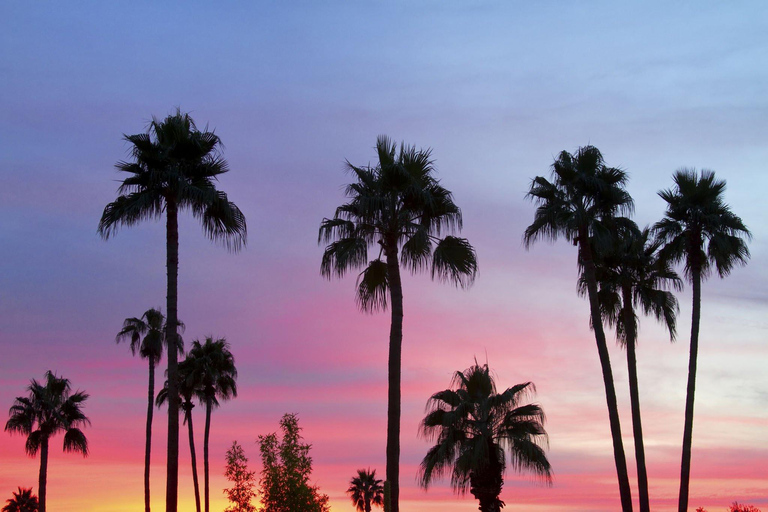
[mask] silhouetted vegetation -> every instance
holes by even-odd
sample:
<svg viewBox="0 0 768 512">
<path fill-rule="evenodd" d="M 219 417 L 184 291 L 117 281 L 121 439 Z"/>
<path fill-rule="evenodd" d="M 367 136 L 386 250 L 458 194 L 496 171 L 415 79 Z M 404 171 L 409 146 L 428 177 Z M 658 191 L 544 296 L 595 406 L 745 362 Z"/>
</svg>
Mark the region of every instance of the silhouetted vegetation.
<svg viewBox="0 0 768 512">
<path fill-rule="evenodd" d="M 227 479 L 233 483 L 233 487 L 223 490 L 232 505 L 226 508 L 224 512 L 256 512 L 256 507 L 250 502 L 257 496 L 254 487 L 256 485 L 255 472 L 248 469 L 248 458 L 245 456 L 243 448 L 234 440 L 232 445 L 226 454 L 226 462 L 225 475 Z"/>
<path fill-rule="evenodd" d="M 373 505 L 384 507 L 384 487 L 381 480 L 375 478 L 376 474 L 376 470 L 364 469 L 359 469 L 356 476 L 351 479 L 349 487 L 346 492 L 350 495 L 351 500 L 356 509 L 361 512 L 371 512 Z"/>
<path fill-rule="evenodd" d="M 551 483 L 551 467 L 540 444 L 546 441 L 543 410 L 536 404 L 525 404 L 525 400 L 535 389 L 532 383 L 518 384 L 498 394 L 487 364 L 482 366 L 476 363 L 469 368 L 455 373 L 451 388 L 434 394 L 429 400 L 427 406 L 428 413 L 421 423 L 420 434 L 435 444 L 423 459 L 419 472 L 419 483 L 426 489 L 434 479 L 449 474 L 454 491 L 464 494 L 468 489 L 479 502 L 481 512 L 499 512 L 504 505 L 500 498 L 508 453 L 512 468 L 518 471 L 529 471 Z"/>
<path fill-rule="evenodd" d="M 49 439 L 59 433 L 64 432 L 63 448 L 65 452 L 80 452 L 84 457 L 88 455 L 88 442 L 81 428 L 91 423 L 81 410 L 89 395 L 83 391 L 71 392 L 70 381 L 47 370 L 43 385 L 33 378 L 28 389 L 29 393 L 27 397 L 17 397 L 9 412 L 10 416 L 5 426 L 5 431 L 27 436 L 25 449 L 28 455 L 33 457 L 40 451 L 39 492 L 39 512 L 46 512 L 46 497 Z"/>
<path fill-rule="evenodd" d="M 32 494 L 32 489 L 18 487 L 18 491 L 12 493 L 14 496 L 6 501 L 6 505 L 2 508 L 2 512 L 39 512 L 39 506 L 38 497 Z"/>
<path fill-rule="evenodd" d="M 178 422 L 179 402 L 176 377 L 178 362 L 177 340 L 178 264 L 178 210 L 188 209 L 200 220 L 207 236 L 213 240 L 222 241 L 231 251 L 239 250 L 246 242 L 246 220 L 239 208 L 227 199 L 227 195 L 215 187 L 218 176 L 228 171 L 228 165 L 221 155 L 221 140 L 213 132 L 199 131 L 191 117 L 177 109 L 175 114 L 167 116 L 162 122 L 154 117 L 146 133 L 124 136 L 131 145 L 132 162 L 118 162 L 115 168 L 128 174 L 118 189 L 118 198 L 106 206 L 98 226 L 99 233 L 107 240 L 121 226 L 132 226 L 146 220 L 166 217 L 167 312 L 166 335 L 168 347 L 169 409 L 166 490 L 166 512 L 177 512 L 178 472 Z"/>
<path fill-rule="evenodd" d="M 430 150 L 418 150 L 413 146 L 397 145 L 385 136 L 380 136 L 375 144 L 379 163 L 375 166 L 358 167 L 347 162 L 347 167 L 357 180 L 345 187 L 349 202 L 337 208 L 334 218 L 322 220 L 318 242 L 327 244 L 322 260 L 321 272 L 324 277 L 342 277 L 350 270 L 363 268 L 357 279 L 357 304 L 363 311 L 372 312 L 386 309 L 391 302 L 391 324 L 388 363 L 388 410 L 386 479 L 390 486 L 391 512 L 399 512 L 399 470 L 401 398 L 401 372 L 403 297 L 400 269 L 403 263 L 412 273 L 430 268 L 432 277 L 464 287 L 472 283 L 477 271 L 476 253 L 467 240 L 453 236 L 439 237 L 444 232 L 459 232 L 462 227 L 461 211 L 453 201 L 451 192 L 442 187 L 434 175 L 435 170 Z M 369 261 L 368 248 L 374 246 L 378 256 Z"/>
</svg>

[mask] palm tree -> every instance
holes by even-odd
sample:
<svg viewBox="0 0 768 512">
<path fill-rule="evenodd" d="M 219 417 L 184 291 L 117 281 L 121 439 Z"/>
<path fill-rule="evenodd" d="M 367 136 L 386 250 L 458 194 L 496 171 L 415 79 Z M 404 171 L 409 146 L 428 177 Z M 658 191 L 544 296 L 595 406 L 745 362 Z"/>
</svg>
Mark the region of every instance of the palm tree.
<svg viewBox="0 0 768 512">
<path fill-rule="evenodd" d="M 191 364 L 189 354 L 186 359 L 179 363 L 177 375 L 178 380 L 177 387 L 181 405 L 181 409 L 184 413 L 184 422 L 188 427 L 188 438 L 190 449 L 190 457 L 196 508 L 196 512 L 201 512 L 201 507 L 199 485 L 194 437 L 192 414 L 192 410 L 195 406 L 192 400 L 195 395 L 197 384 L 191 374 Z M 158 407 L 169 401 L 169 387 L 168 380 L 166 380 L 163 387 L 159 392 L 156 399 L 156 404 Z"/>
<path fill-rule="evenodd" d="M 7 504 L 2 508 L 2 512 L 39 512 L 39 504 L 37 496 L 33 496 L 31 488 L 24 488 L 18 487 L 18 492 L 13 492 L 13 497 L 7 500 Z"/>
<path fill-rule="evenodd" d="M 221 143 L 219 137 L 212 132 L 198 130 L 191 117 L 178 111 L 161 121 L 154 117 L 146 133 L 124 136 L 131 146 L 132 162 L 117 162 L 116 169 L 129 174 L 118 188 L 118 198 L 106 206 L 98 226 L 99 233 L 107 240 L 121 226 L 132 226 L 149 219 L 157 219 L 166 214 L 167 317 L 166 338 L 171 348 L 168 352 L 168 375 L 171 388 L 175 388 L 178 359 L 176 344 L 169 342 L 177 338 L 178 246 L 178 211 L 189 208 L 194 216 L 200 220 L 207 236 L 216 241 L 222 241 L 231 251 L 237 251 L 245 244 L 247 231 L 245 217 L 236 205 L 228 200 L 227 195 L 214 187 L 218 176 L 228 171 L 228 165 L 220 154 Z M 166 495 L 166 512 L 177 512 L 178 470 L 178 394 L 175 389 L 171 389 L 169 400 Z"/>
<path fill-rule="evenodd" d="M 682 457 L 680 490 L 678 507 L 680 512 L 687 511 L 689 485 L 698 343 L 701 308 L 701 281 L 709 276 L 713 267 L 721 278 L 726 277 L 736 264 L 745 265 L 750 255 L 745 239 L 751 239 L 751 234 L 740 218 L 733 213 L 723 199 L 726 183 L 716 179 L 713 171 L 702 170 L 700 175 L 693 169 L 681 168 L 673 176 L 675 188 L 660 191 L 659 196 L 667 202 L 664 218 L 653 226 L 657 237 L 665 243 L 661 254 L 673 262 L 684 261 L 685 274 L 692 286 L 692 311 L 691 334 Z"/>
<path fill-rule="evenodd" d="M 206 415 L 204 441 L 204 494 L 205 512 L 209 512 L 209 444 L 211 417 L 212 409 L 219 406 L 219 400 L 227 400 L 237 396 L 236 380 L 237 376 L 233 355 L 229 352 L 229 345 L 224 338 L 214 340 L 212 337 L 207 337 L 203 345 L 197 340 L 193 341 L 192 347 L 185 363 L 190 366 L 185 372 L 188 379 L 194 387 L 195 393 L 201 404 L 206 406 Z"/>
<path fill-rule="evenodd" d="M 527 248 L 542 237 L 553 241 L 562 236 L 579 247 L 578 260 L 582 266 L 589 299 L 592 325 L 596 341 L 603 377 L 622 507 L 623 512 L 632 511 L 632 501 L 612 372 L 607 344 L 601 318 L 592 246 L 601 251 L 611 240 L 604 222 L 620 214 L 630 212 L 634 205 L 624 187 L 628 179 L 624 171 L 606 166 L 599 150 L 592 146 L 580 147 L 574 155 L 563 150 L 552 166 L 552 182 L 540 176 L 533 179 L 527 197 L 535 202 L 537 207 L 533 223 L 525 230 L 524 241 Z"/>
<path fill-rule="evenodd" d="M 114 340 L 118 343 L 125 341 L 130 341 L 130 348 L 133 355 L 139 354 L 143 358 L 148 359 L 149 369 L 148 403 L 146 427 L 144 482 L 145 511 L 150 512 L 150 460 L 154 397 L 155 368 L 161 359 L 165 337 L 165 318 L 159 309 L 150 308 L 139 318 L 133 317 L 124 319 L 123 327 Z"/>
<path fill-rule="evenodd" d="M 39 492 L 39 512 L 46 512 L 46 491 L 49 439 L 60 432 L 64 432 L 63 448 L 65 452 L 81 452 L 85 458 L 88 454 L 88 441 L 80 428 L 91 422 L 82 412 L 82 408 L 89 395 L 81 390 L 71 394 L 70 381 L 47 370 L 44 385 L 33 379 L 28 387 L 29 395 L 25 397 L 17 397 L 9 412 L 9 418 L 5 426 L 5 431 L 27 435 L 25 450 L 29 456 L 34 456 L 40 451 Z"/>
<path fill-rule="evenodd" d="M 529 471 L 551 483 L 551 466 L 540 444 L 546 440 L 543 411 L 538 404 L 522 404 L 528 395 L 536 390 L 530 382 L 511 387 L 498 394 L 487 364 L 480 366 L 476 360 L 474 365 L 464 371 L 456 371 L 452 383 L 452 388 L 433 394 L 426 405 L 428 413 L 421 423 L 420 432 L 423 437 L 436 442 L 421 462 L 418 479 L 425 490 L 435 478 L 450 472 L 452 486 L 456 492 L 463 494 L 468 489 L 479 502 L 481 512 L 498 512 L 505 504 L 500 498 L 508 452 L 512 468 L 519 472 Z"/>
<path fill-rule="evenodd" d="M 435 170 L 430 150 L 419 150 L 401 143 L 399 153 L 395 144 L 383 135 L 377 139 L 376 149 L 379 161 L 376 166 L 358 167 L 347 162 L 347 167 L 357 180 L 345 187 L 349 202 L 337 208 L 333 219 L 324 219 L 320 226 L 318 243 L 328 243 L 322 259 L 321 274 L 329 279 L 333 276 L 342 277 L 350 270 L 365 267 L 357 279 L 357 303 L 361 310 L 368 312 L 383 310 L 391 303 L 391 322 L 388 363 L 388 409 L 386 478 L 390 488 L 391 512 L 399 512 L 399 442 L 401 407 L 401 360 L 403 313 L 403 295 L 400 270 L 401 262 L 413 273 L 431 267 L 432 278 L 451 281 L 458 286 L 467 287 L 472 283 L 477 271 L 477 261 L 475 251 L 466 239 L 451 236 L 439 237 L 444 231 L 457 232 L 462 226 L 461 212 L 454 202 L 451 192 L 441 186 L 433 174 Z M 368 262 L 368 249 L 371 245 L 377 248 L 378 257 Z"/>
<path fill-rule="evenodd" d="M 596 276 L 599 286 L 598 296 L 603 319 L 616 329 L 617 340 L 626 348 L 638 485 L 640 512 L 650 512 L 648 486 L 639 399 L 636 352 L 638 325 L 635 311 L 639 308 L 647 315 L 652 315 L 669 329 L 671 341 L 676 337 L 676 314 L 679 309 L 677 299 L 668 289 L 672 288 L 678 291 L 682 290 L 682 282 L 666 260 L 659 257 L 660 242 L 652 237 L 648 228 L 641 230 L 630 219 L 618 218 L 612 227 L 613 243 L 606 251 L 594 251 L 596 267 Z M 587 292 L 587 283 L 582 273 L 579 283 L 579 293 L 584 296 Z"/>
<path fill-rule="evenodd" d="M 373 505 L 380 506 L 384 506 L 384 488 L 382 484 L 382 480 L 375 478 L 375 470 L 357 469 L 358 475 L 350 480 L 350 486 L 346 492 L 349 494 L 353 504 L 358 511 L 363 512 L 371 512 Z"/>
</svg>

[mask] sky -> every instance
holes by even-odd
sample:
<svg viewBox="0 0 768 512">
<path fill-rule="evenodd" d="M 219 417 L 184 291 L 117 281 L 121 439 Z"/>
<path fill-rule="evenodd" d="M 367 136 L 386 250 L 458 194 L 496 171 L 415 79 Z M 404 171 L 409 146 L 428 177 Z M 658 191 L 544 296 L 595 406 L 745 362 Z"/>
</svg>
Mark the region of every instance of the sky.
<svg viewBox="0 0 768 512">
<path fill-rule="evenodd" d="M 388 314 L 361 314 L 354 302 L 354 275 L 329 281 L 321 277 L 317 227 L 344 201 L 345 163 L 375 164 L 374 144 L 380 134 L 432 151 L 441 183 L 452 192 L 464 215 L 464 235 L 477 249 L 480 270 L 474 286 L 464 291 L 421 275 L 404 277 L 403 403 L 400 505 L 405 512 L 476 510 L 472 495 L 455 497 L 446 481 L 424 491 L 416 486 L 415 473 L 430 444 L 416 435 L 428 396 L 449 386 L 453 374 L 477 361 L 490 364 L 500 389 L 531 380 L 546 416 L 553 486 L 508 471 L 502 496 L 509 511 L 612 511 L 620 507 L 603 387 L 586 301 L 576 295 L 576 250 L 564 241 L 524 248 L 520 240 L 535 211 L 524 195 L 533 177 L 548 174 L 555 155 L 589 144 L 599 147 L 608 164 L 628 171 L 638 225 L 657 222 L 665 208 L 656 192 L 672 186 L 671 174 L 681 167 L 712 169 L 727 182 L 726 201 L 752 231 L 751 261 L 723 280 L 714 277 L 704 282 L 690 506 L 723 511 L 734 500 L 768 509 L 768 344 L 768 287 L 765 203 L 768 121 L 768 6 L 763 2 L 454 1 L 132 2 L 4 2 L 0 6 L 0 408 L 8 407 L 49 369 L 71 380 L 73 388 L 88 391 L 90 457 L 61 453 L 61 438 L 54 438 L 49 464 L 48 501 L 50 510 L 122 512 L 141 508 L 147 365 L 113 340 L 124 319 L 165 304 L 165 243 L 163 222 L 145 222 L 104 242 L 95 231 L 104 206 L 115 198 L 119 177 L 113 165 L 129 156 L 123 135 L 144 132 L 153 116 L 161 118 L 179 108 L 221 137 L 231 171 L 218 182 L 248 219 L 248 247 L 236 255 L 208 241 L 190 214 L 180 220 L 179 315 L 186 325 L 185 340 L 225 337 L 238 367 L 238 397 L 213 412 L 211 442 L 212 511 L 225 509 L 224 451 L 237 439 L 254 468 L 259 469 L 257 436 L 275 431 L 283 413 L 297 413 L 314 462 L 313 480 L 330 498 L 333 512 L 354 510 L 344 491 L 358 468 L 373 468 L 384 477 Z M 689 287 L 681 293 L 677 342 L 649 319 L 640 320 L 638 365 L 652 510 L 676 509 L 691 310 Z M 0 434 L 0 503 L 18 486 L 37 488 L 38 459 L 25 456 L 23 437 Z M 624 351 L 610 343 L 633 496 L 637 501 Z M 164 501 L 165 409 L 155 414 L 152 461 L 152 505 L 159 511 Z M 188 449 L 182 434 L 179 496 L 183 511 L 194 507 Z M 196 424 L 202 426 L 202 407 L 195 408 Z M 195 442 L 202 453 L 202 428 Z"/>
</svg>

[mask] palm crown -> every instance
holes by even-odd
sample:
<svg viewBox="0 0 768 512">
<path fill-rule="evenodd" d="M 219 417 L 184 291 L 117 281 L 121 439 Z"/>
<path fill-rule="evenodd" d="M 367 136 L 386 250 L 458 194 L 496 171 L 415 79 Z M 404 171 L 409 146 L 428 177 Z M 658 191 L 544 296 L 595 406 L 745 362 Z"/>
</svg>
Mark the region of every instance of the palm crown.
<svg viewBox="0 0 768 512">
<path fill-rule="evenodd" d="M 328 278 L 334 275 L 341 277 L 350 269 L 362 267 L 369 263 L 358 278 L 357 300 L 362 310 L 369 311 L 386 308 L 389 283 L 386 263 L 381 256 L 401 253 L 402 262 L 414 272 L 430 267 L 433 279 L 449 280 L 463 288 L 472 283 L 477 270 L 476 254 L 466 239 L 450 236 L 439 238 L 443 232 L 456 232 L 462 228 L 461 210 L 454 204 L 451 192 L 442 187 L 433 175 L 434 167 L 429 150 L 418 150 L 414 147 L 402 144 L 398 153 L 396 144 L 386 137 L 380 136 L 376 146 L 379 162 L 376 167 L 358 167 L 346 162 L 357 181 L 346 186 L 346 195 L 351 201 L 337 208 L 334 219 L 324 219 L 319 230 L 319 242 L 328 244 L 323 255 L 321 273 Z M 368 262 L 368 248 L 376 243 L 380 245 L 377 258 Z"/>
<path fill-rule="evenodd" d="M 384 489 L 381 479 L 376 479 L 376 471 L 372 470 L 358 469 L 356 477 L 351 478 L 350 486 L 346 491 L 350 496 L 352 502 L 356 509 L 361 512 L 371 512 L 372 505 L 384 506 Z"/>
<path fill-rule="evenodd" d="M 18 492 L 13 492 L 13 498 L 7 500 L 7 504 L 2 508 L 2 512 L 38 512 L 39 508 L 39 504 L 37 496 L 33 495 L 31 488 L 24 488 L 18 487 Z"/>
<path fill-rule="evenodd" d="M 518 384 L 498 394 L 488 366 L 476 364 L 464 371 L 455 373 L 453 383 L 456 388 L 435 393 L 429 400 L 427 406 L 428 413 L 421 423 L 420 434 L 435 443 L 422 461 L 419 472 L 419 483 L 426 488 L 431 484 L 434 478 L 450 472 L 452 485 L 457 492 L 464 493 L 470 486 L 472 493 L 481 501 L 481 510 L 491 510 L 502 504 L 498 498 L 503 482 L 503 474 L 507 465 L 507 452 L 512 466 L 517 471 L 529 471 L 551 482 L 551 467 L 540 444 L 547 439 L 543 426 L 544 414 L 539 405 L 522 403 L 534 389 L 533 383 Z"/>
</svg>

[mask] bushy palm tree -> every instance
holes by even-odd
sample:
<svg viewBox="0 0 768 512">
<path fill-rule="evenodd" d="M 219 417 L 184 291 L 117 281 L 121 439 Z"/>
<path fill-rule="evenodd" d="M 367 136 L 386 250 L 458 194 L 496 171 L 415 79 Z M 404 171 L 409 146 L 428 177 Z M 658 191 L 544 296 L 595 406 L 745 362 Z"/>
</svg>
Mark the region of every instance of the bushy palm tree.
<svg viewBox="0 0 768 512">
<path fill-rule="evenodd" d="M 714 269 L 721 278 L 726 277 L 736 265 L 746 264 L 750 254 L 745 240 L 751 239 L 751 234 L 740 218 L 733 213 L 722 197 L 726 187 L 725 181 L 716 179 L 713 171 L 702 170 L 700 174 L 693 169 L 681 168 L 673 175 L 675 188 L 660 191 L 659 195 L 667 204 L 664 218 L 653 226 L 656 234 L 665 244 L 661 254 L 674 262 L 684 262 L 685 274 L 692 286 L 692 321 L 681 470 L 681 478 L 678 508 L 680 512 L 687 511 L 688 501 L 695 389 L 701 306 L 701 282 Z"/>
<path fill-rule="evenodd" d="M 487 364 L 481 366 L 477 362 L 469 368 L 455 373 L 451 388 L 432 395 L 427 404 L 428 413 L 421 423 L 421 435 L 435 443 L 420 464 L 419 483 L 426 489 L 435 478 L 450 472 L 452 486 L 456 492 L 463 493 L 468 489 L 479 502 L 481 512 L 497 512 L 505 505 L 500 499 L 508 453 L 511 467 L 518 471 L 529 471 L 551 483 L 551 466 L 540 444 L 546 439 L 543 410 L 536 404 L 524 404 L 525 400 L 535 389 L 532 383 L 518 384 L 498 394 Z"/>
<path fill-rule="evenodd" d="M 18 487 L 18 492 L 13 492 L 13 497 L 7 500 L 7 504 L 2 508 L 2 512 L 39 512 L 39 504 L 37 496 L 33 495 L 31 488 L 24 488 Z"/>
<path fill-rule="evenodd" d="M 144 481 L 145 501 L 145 511 L 150 512 L 150 464 L 151 444 L 154 398 L 155 368 L 161 359 L 165 340 L 165 317 L 159 309 L 150 308 L 139 318 L 133 317 L 124 319 L 123 327 L 114 340 L 118 343 L 129 340 L 132 354 L 148 360 L 149 370 L 148 403 L 146 427 Z M 179 345 L 178 350 L 183 351 L 183 347 Z M 182 329 L 184 325 L 179 322 Z"/>
<path fill-rule="evenodd" d="M 188 427 L 188 438 L 190 450 L 190 457 L 196 508 L 196 512 L 201 512 L 201 505 L 194 435 L 192 411 L 194 407 L 193 399 L 197 390 L 197 384 L 191 374 L 192 367 L 188 357 L 184 361 L 180 362 L 177 374 L 178 382 L 176 388 L 179 394 L 181 409 L 184 414 L 184 422 Z M 169 389 L 168 380 L 166 380 L 164 385 L 158 394 L 156 401 L 158 407 L 169 401 Z"/>
<path fill-rule="evenodd" d="M 201 222 L 207 237 L 222 242 L 232 251 L 239 250 L 246 242 L 246 220 L 239 208 L 229 200 L 226 194 L 215 187 L 218 176 L 228 171 L 228 165 L 221 155 L 221 140 L 212 131 L 199 131 L 191 117 L 178 111 L 161 121 L 154 117 L 146 133 L 124 136 L 131 145 L 132 162 L 118 162 L 117 169 L 128 174 L 118 189 L 119 198 L 106 206 L 98 226 L 99 233 L 107 240 L 121 226 L 132 226 L 149 219 L 160 219 L 165 212 L 166 222 L 167 309 L 166 335 L 170 348 L 168 352 L 168 374 L 171 388 L 175 388 L 178 360 L 178 352 L 171 341 L 177 337 L 178 265 L 178 212 L 188 208 Z M 177 512 L 178 472 L 178 394 L 175 389 L 171 389 L 169 404 L 166 493 L 166 512 Z"/>
<path fill-rule="evenodd" d="M 47 371 L 43 385 L 33 378 L 28 389 L 29 393 L 28 397 L 17 397 L 9 412 L 9 418 L 5 426 L 5 431 L 27 435 L 25 450 L 29 456 L 34 456 L 40 451 L 39 492 L 39 512 L 46 512 L 46 496 L 49 439 L 60 432 L 64 432 L 63 448 L 65 452 L 78 452 L 88 456 L 88 442 L 81 428 L 91 423 L 81 410 L 89 395 L 81 390 L 72 394 L 69 380 Z"/>
<path fill-rule="evenodd" d="M 376 471 L 372 470 L 358 469 L 356 477 L 351 478 L 350 486 L 346 492 L 350 495 L 351 500 L 356 509 L 361 512 L 371 512 L 373 504 L 380 507 L 384 505 L 384 488 L 380 479 L 375 479 Z"/>
<path fill-rule="evenodd" d="M 593 249 L 602 250 L 610 243 L 611 236 L 604 222 L 632 210 L 634 203 L 624 187 L 628 179 L 625 171 L 607 166 L 599 150 L 592 146 L 580 147 L 574 155 L 563 150 L 552 165 L 552 182 L 540 176 L 533 179 L 527 197 L 535 202 L 537 206 L 533 223 L 525 230 L 524 241 L 527 248 L 540 239 L 555 240 L 561 236 L 579 247 L 578 260 L 582 266 L 589 299 L 591 320 L 600 361 L 604 384 L 622 507 L 623 512 L 632 511 L 631 494 L 612 372 L 606 339 L 601 319 Z"/>
<path fill-rule="evenodd" d="M 367 313 L 385 309 L 391 303 L 391 323 L 388 362 L 388 406 L 386 462 L 386 479 L 390 485 L 391 512 L 399 512 L 399 442 L 401 407 L 401 365 L 403 310 L 403 294 L 401 278 L 401 263 L 413 273 L 430 267 L 432 277 L 464 287 L 472 283 L 477 271 L 477 261 L 475 251 L 466 239 L 450 236 L 439 237 L 445 232 L 454 233 L 462 228 L 461 211 L 453 201 L 451 192 L 442 187 L 434 175 L 435 170 L 430 150 L 417 150 L 414 146 L 397 145 L 385 136 L 380 136 L 375 144 L 379 163 L 375 166 L 358 167 L 346 162 L 356 181 L 346 187 L 347 203 L 337 208 L 333 219 L 323 219 L 319 232 L 319 243 L 327 243 L 322 259 L 321 272 L 326 278 L 342 277 L 350 270 L 364 268 L 358 277 L 356 299 L 359 307 Z M 368 249 L 374 246 L 378 255 L 369 262 Z"/>
<path fill-rule="evenodd" d="M 652 237 L 649 228 L 641 230 L 630 219 L 618 218 L 610 227 L 614 240 L 606 250 L 595 251 L 596 275 L 599 286 L 598 296 L 603 318 L 609 325 L 616 327 L 617 340 L 626 348 L 638 485 L 640 512 L 650 512 L 648 486 L 640 409 L 636 351 L 638 327 L 636 310 L 640 309 L 645 315 L 652 315 L 666 326 L 673 341 L 676 329 L 677 300 L 669 289 L 682 290 L 682 282 L 666 260 L 659 257 L 660 242 Z M 582 273 L 579 283 L 579 292 L 583 295 L 587 293 L 586 279 Z"/>
<path fill-rule="evenodd" d="M 237 374 L 233 356 L 229 350 L 229 345 L 224 338 L 214 340 L 212 337 L 207 337 L 202 345 L 198 340 L 193 341 L 192 347 L 185 362 L 188 367 L 185 371 L 187 378 L 194 387 L 196 397 L 205 408 L 206 416 L 204 438 L 204 494 L 205 512 L 209 512 L 209 446 L 211 415 L 213 408 L 218 407 L 221 400 L 227 400 L 237 396 L 237 388 L 236 384 Z"/>
</svg>

